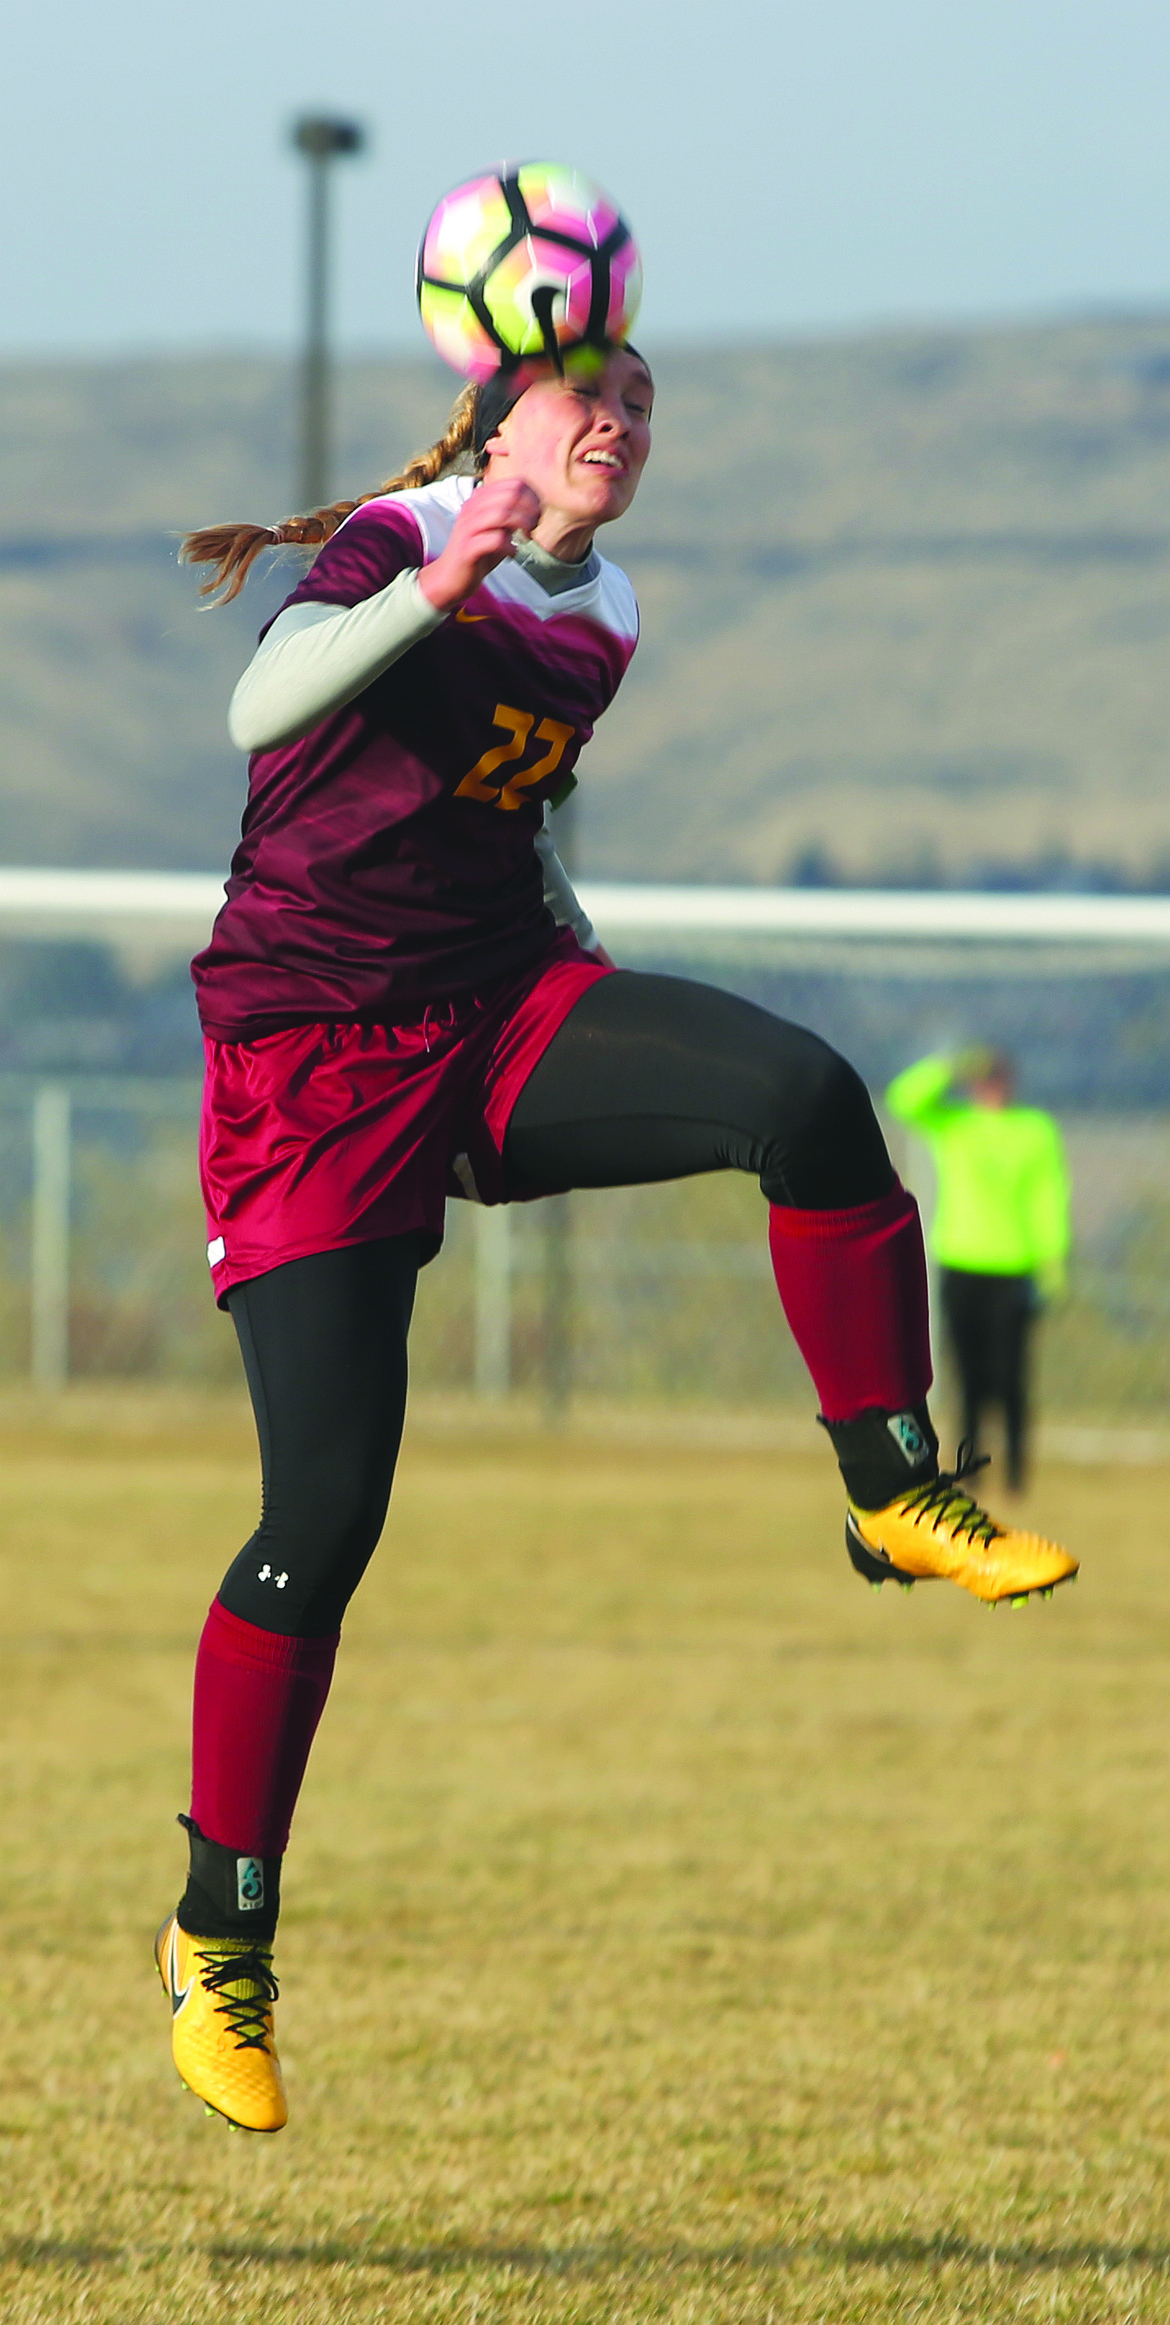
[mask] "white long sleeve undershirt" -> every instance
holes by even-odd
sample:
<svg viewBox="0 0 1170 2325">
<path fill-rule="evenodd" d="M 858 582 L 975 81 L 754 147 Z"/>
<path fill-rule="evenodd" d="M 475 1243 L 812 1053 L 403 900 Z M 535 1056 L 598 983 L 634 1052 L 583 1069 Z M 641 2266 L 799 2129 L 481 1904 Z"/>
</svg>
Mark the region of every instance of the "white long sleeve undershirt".
<svg viewBox="0 0 1170 2325">
<path fill-rule="evenodd" d="M 420 588 L 417 569 L 399 573 L 384 589 L 350 608 L 311 602 L 288 607 L 275 619 L 238 683 L 229 708 L 228 729 L 234 745 L 248 753 L 284 747 L 299 740 L 365 690 L 415 644 L 438 628 L 448 616 L 434 608 Z M 544 901 L 559 927 L 569 927 L 586 950 L 596 949 L 600 941 L 555 850 L 545 805 L 545 822 L 533 842 L 542 867 Z"/>
<path fill-rule="evenodd" d="M 229 735 L 238 748 L 249 753 L 283 747 L 298 741 L 357 696 L 416 643 L 442 625 L 446 614 L 432 606 L 420 588 L 418 570 L 411 567 L 397 575 L 384 589 L 350 607 L 308 602 L 287 607 L 277 616 L 236 686 L 228 712 Z"/>
<path fill-rule="evenodd" d="M 544 902 L 559 927 L 570 927 L 583 948 L 591 951 L 599 948 L 601 940 L 578 898 L 569 877 L 557 853 L 549 824 L 550 810 L 546 802 L 544 826 L 535 836 L 534 846 L 542 866 Z"/>
</svg>

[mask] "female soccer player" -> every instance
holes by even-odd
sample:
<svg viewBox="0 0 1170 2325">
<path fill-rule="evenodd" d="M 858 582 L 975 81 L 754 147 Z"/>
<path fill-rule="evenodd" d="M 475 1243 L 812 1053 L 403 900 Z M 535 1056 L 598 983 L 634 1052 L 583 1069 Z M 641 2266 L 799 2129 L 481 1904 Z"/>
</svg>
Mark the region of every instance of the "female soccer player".
<svg viewBox="0 0 1170 2325">
<path fill-rule="evenodd" d="M 544 874 L 564 897 L 543 825 L 635 648 L 638 612 L 628 580 L 594 550 L 595 533 L 630 507 L 650 446 L 652 378 L 631 348 L 464 391 L 440 442 L 377 493 L 271 529 L 230 527 L 191 536 L 186 552 L 233 595 L 261 548 L 280 541 L 324 545 L 262 642 L 232 701 L 231 733 L 252 755 L 244 829 L 212 940 L 193 966 L 208 1055 L 201 1159 L 213 1284 L 239 1335 L 262 1451 L 263 1515 L 213 1601 L 196 1660 L 189 1884 L 155 1951 L 172 2004 L 174 2058 L 186 2082 L 232 2122 L 271 2132 L 287 2119 L 273 2030 L 271 1952 L 289 1824 L 332 1674 L 342 1616 L 382 1530 L 403 1420 L 407 1334 L 418 1271 L 439 1249 L 448 1191 L 494 1203 L 561 1189 L 653 1181 L 729 1167 L 755 1172 L 767 1201 L 775 1280 L 845 1478 L 849 1555 L 872 1580 L 948 1576 L 987 1601 L 1052 1587 L 1075 1563 L 1051 1543 L 999 1528 L 939 1466 L 926 1397 L 931 1378 L 924 1260 L 917 1208 L 896 1179 L 863 1084 L 820 1039 L 724 992 L 685 980 L 617 970 L 547 909 Z"/>
</svg>

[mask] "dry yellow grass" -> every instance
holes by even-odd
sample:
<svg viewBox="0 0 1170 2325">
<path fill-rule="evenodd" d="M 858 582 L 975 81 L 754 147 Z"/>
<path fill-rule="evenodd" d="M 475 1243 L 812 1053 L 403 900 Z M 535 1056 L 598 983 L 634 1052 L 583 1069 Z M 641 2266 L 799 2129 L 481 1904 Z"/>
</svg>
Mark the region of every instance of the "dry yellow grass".
<svg viewBox="0 0 1170 2325">
<path fill-rule="evenodd" d="M 220 1566 L 251 1521 L 255 1461 L 238 1408 L 109 1398 L 0 1406 L 4 1852 L 0 2310 L 11 2325 L 393 2320 L 707 2321 L 1164 2320 L 1170 2308 L 1166 1726 L 1170 1601 L 1161 1472 L 1049 1471 L 1036 1502 L 1087 1557 L 1087 1578 L 1044 1608 L 994 1616 L 946 1588 L 871 1596 L 847 1572 L 829 1461 L 569 1432 L 560 1442 L 451 1415 L 413 1428 L 387 1541 L 353 1614 L 288 1867 L 282 2018 L 294 2120 L 275 2142 L 232 2136 L 178 2089 L 148 1947 L 179 1880 L 188 1682 L 194 1635 Z"/>
</svg>

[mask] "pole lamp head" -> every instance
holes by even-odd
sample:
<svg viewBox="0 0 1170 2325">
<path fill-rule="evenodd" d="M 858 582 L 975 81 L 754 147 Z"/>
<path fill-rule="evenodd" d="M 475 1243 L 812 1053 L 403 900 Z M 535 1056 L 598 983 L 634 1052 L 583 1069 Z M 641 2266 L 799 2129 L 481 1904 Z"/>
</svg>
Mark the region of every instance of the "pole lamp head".
<svg viewBox="0 0 1170 2325">
<path fill-rule="evenodd" d="M 329 116 L 305 115 L 296 121 L 291 132 L 291 143 L 309 160 L 320 163 L 342 155 L 352 155 L 362 151 L 366 142 L 366 132 L 360 123 Z"/>
</svg>

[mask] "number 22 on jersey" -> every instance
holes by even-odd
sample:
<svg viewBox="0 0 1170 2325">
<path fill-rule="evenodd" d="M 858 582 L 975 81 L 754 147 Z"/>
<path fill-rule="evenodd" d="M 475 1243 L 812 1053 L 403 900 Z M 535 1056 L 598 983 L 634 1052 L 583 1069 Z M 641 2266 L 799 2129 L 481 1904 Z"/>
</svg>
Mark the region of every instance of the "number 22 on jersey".
<svg viewBox="0 0 1170 2325">
<path fill-rule="evenodd" d="M 454 796 L 472 798 L 507 811 L 520 808 L 521 794 L 555 772 L 574 733 L 573 726 L 545 717 L 533 732 L 535 715 L 501 703 L 496 706 L 493 724 L 510 738 L 488 748 L 458 785 Z M 523 758 L 530 741 L 548 745 L 543 754 L 527 767 L 519 767 L 503 780 L 491 781 L 505 765 Z"/>
</svg>

